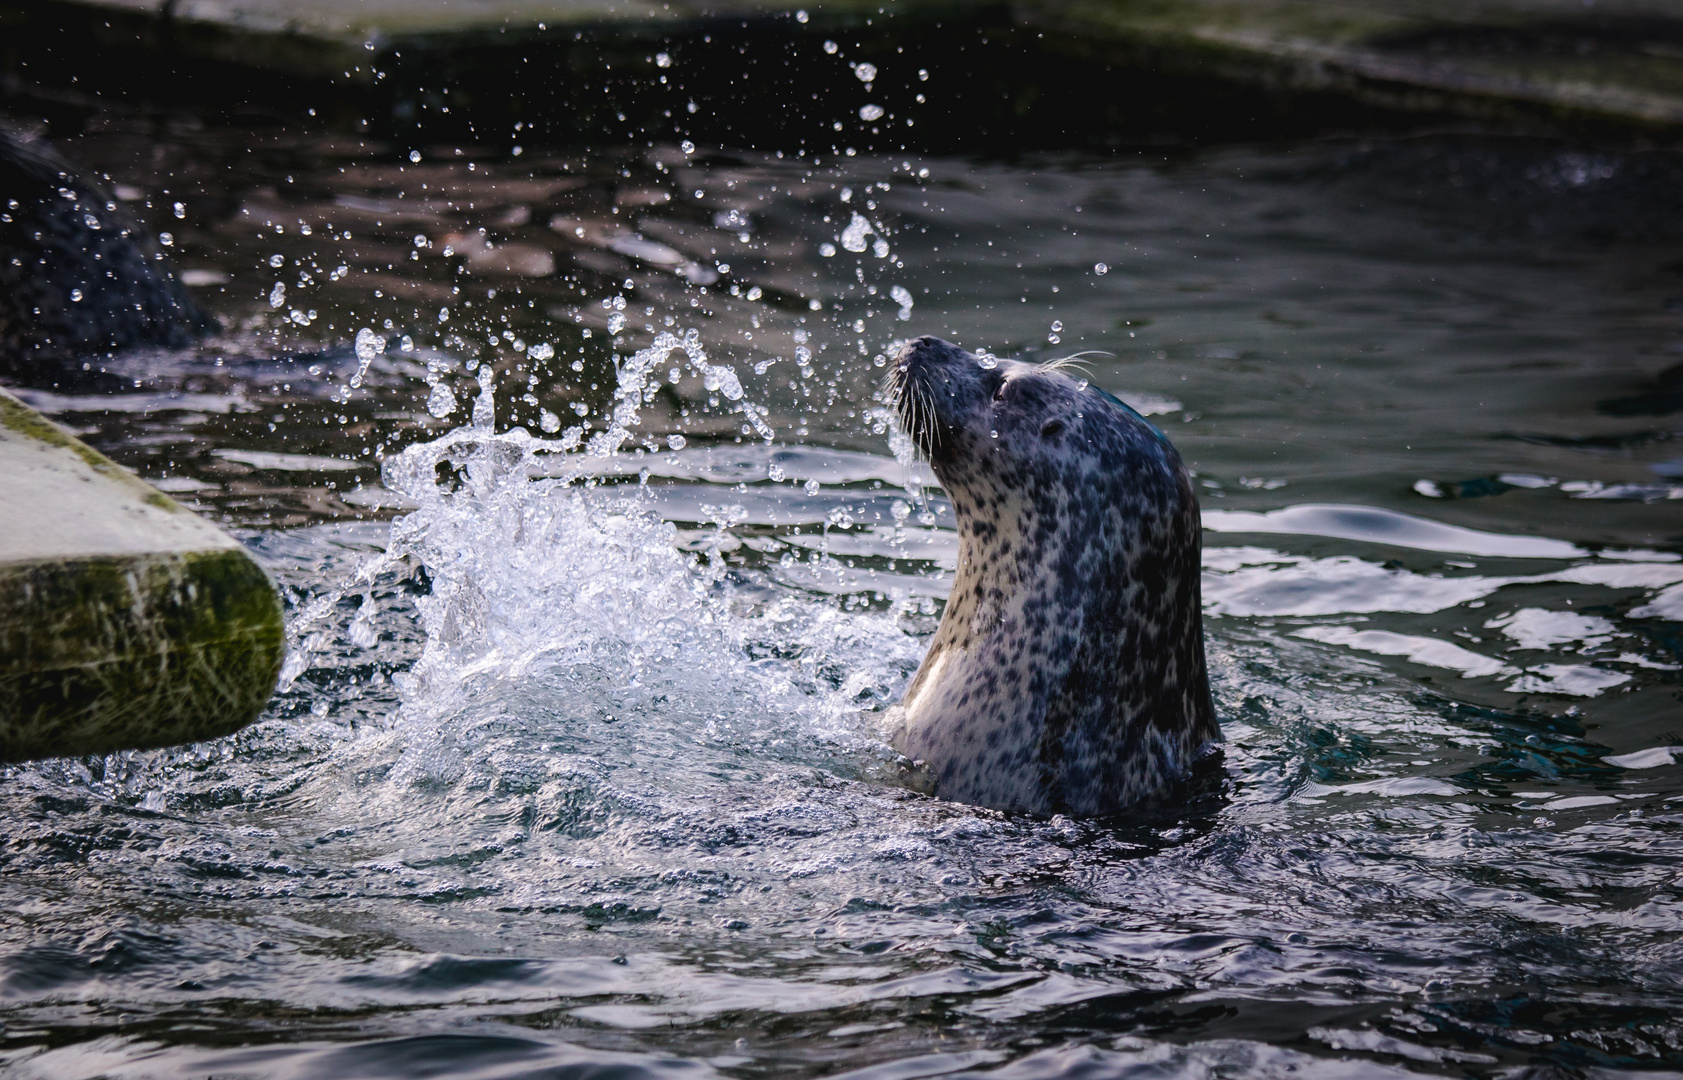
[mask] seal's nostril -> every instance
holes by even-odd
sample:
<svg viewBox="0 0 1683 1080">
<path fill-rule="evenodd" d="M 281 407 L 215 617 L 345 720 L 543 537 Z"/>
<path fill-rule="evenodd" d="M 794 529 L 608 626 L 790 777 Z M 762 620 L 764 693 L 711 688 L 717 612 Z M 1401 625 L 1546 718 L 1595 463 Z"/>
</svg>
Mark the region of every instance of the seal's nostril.
<svg viewBox="0 0 1683 1080">
<path fill-rule="evenodd" d="M 1045 423 L 1041 429 L 1041 437 L 1046 438 L 1054 437 L 1063 431 L 1065 426 L 1062 420 L 1054 419 Z"/>
</svg>

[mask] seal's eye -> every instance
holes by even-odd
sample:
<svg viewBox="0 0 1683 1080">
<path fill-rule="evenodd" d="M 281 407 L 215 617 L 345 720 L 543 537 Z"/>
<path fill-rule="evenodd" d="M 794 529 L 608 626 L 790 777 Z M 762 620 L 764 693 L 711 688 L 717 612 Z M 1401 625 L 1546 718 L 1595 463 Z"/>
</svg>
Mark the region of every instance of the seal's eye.
<svg viewBox="0 0 1683 1080">
<path fill-rule="evenodd" d="M 1046 422 L 1042 427 L 1040 432 L 1041 438 L 1049 438 L 1054 437 L 1061 433 L 1064 429 L 1065 425 L 1063 421 L 1059 419 L 1054 419 Z"/>
</svg>

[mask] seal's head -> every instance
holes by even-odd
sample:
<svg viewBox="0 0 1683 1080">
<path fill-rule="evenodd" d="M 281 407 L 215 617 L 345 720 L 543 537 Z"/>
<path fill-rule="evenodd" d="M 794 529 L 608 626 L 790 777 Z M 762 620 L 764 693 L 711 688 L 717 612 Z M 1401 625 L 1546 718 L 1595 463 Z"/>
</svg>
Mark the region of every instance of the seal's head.
<svg viewBox="0 0 1683 1080">
<path fill-rule="evenodd" d="M 1099 814 L 1162 795 L 1185 777 L 1194 758 L 1219 736 L 1207 687 L 1199 606 L 1200 522 L 1189 474 L 1164 435 L 1118 399 L 1051 366 L 979 357 L 940 339 L 925 337 L 908 343 L 896 353 L 889 388 L 901 420 L 953 502 L 960 539 L 959 565 L 941 626 L 903 701 L 905 714 L 893 741 L 907 756 L 925 763 L 939 796 L 1004 809 Z"/>
</svg>

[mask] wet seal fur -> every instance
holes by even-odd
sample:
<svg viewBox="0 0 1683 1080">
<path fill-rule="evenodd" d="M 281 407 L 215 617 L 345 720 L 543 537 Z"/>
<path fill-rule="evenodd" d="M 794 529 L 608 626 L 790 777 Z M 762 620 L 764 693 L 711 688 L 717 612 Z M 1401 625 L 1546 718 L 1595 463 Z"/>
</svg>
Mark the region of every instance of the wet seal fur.
<svg viewBox="0 0 1683 1080">
<path fill-rule="evenodd" d="M 917 764 L 937 797 L 1011 811 L 1099 816 L 1173 796 L 1220 739 L 1207 679 L 1200 608 L 1201 522 L 1190 475 L 1164 435 L 1121 401 L 1050 366 L 979 358 L 941 339 L 926 336 L 906 344 L 895 356 L 888 391 L 904 427 L 928 459 L 956 512 L 960 544 L 955 582 L 933 642 L 904 697 L 892 744 Z"/>
</svg>

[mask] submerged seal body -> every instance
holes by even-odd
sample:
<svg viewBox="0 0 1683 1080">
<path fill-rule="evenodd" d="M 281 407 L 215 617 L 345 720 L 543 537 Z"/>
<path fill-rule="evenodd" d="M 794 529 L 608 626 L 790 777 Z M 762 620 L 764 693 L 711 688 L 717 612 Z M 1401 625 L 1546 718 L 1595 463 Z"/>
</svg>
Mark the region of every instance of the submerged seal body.
<svg viewBox="0 0 1683 1080">
<path fill-rule="evenodd" d="M 1200 515 L 1191 480 L 1176 451 L 1156 428 L 1112 396 L 1047 367 L 975 356 L 942 340 L 926 336 L 906 344 L 897 354 L 889 388 L 902 422 L 953 502 L 961 545 L 954 586 L 930 649 L 903 697 L 904 716 L 891 741 L 907 757 L 925 764 L 937 797 L 1006 810 L 1098 816 L 1167 795 L 1188 777 L 1193 761 L 1220 738 L 1208 686 L 1200 611 Z"/>
</svg>

